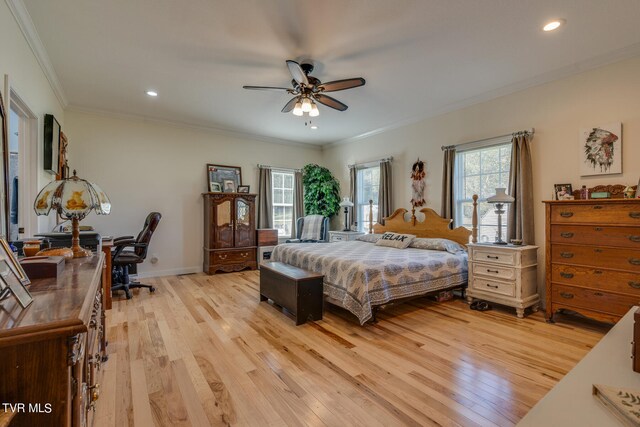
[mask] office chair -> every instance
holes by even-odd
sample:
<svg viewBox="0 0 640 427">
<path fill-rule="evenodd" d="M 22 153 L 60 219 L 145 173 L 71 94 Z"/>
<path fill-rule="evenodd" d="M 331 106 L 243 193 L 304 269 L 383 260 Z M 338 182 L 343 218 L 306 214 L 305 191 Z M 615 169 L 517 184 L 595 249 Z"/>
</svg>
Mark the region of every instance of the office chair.
<svg viewBox="0 0 640 427">
<path fill-rule="evenodd" d="M 113 267 L 111 291 L 124 290 L 127 300 L 132 298 L 130 288 L 148 288 L 151 293 L 157 290 L 152 286 L 130 281 L 129 270 L 131 267 L 135 268 L 136 264 L 142 263 L 146 259 L 149 242 L 161 218 L 161 214 L 157 212 L 152 212 L 147 217 L 142 230 L 134 240 L 132 236 L 125 236 L 114 239 L 113 247 L 112 262 Z M 134 248 L 132 250 L 124 250 L 128 247 Z"/>
<path fill-rule="evenodd" d="M 286 243 L 324 243 L 328 242 L 329 221 L 329 217 L 323 217 L 320 235 L 320 240 L 309 240 L 301 239 L 303 233 L 304 223 L 305 217 L 299 217 L 296 222 L 296 239 L 290 239 L 286 240 Z"/>
</svg>

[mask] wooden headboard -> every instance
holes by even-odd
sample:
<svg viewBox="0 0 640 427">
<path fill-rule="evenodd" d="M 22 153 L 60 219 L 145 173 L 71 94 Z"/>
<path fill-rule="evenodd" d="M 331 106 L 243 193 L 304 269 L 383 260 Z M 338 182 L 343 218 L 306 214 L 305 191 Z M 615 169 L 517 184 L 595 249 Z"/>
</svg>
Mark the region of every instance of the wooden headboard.
<svg viewBox="0 0 640 427">
<path fill-rule="evenodd" d="M 469 237 L 472 236 L 472 243 L 477 243 L 477 201 L 478 195 L 473 195 L 473 204 L 472 231 L 462 226 L 451 230 L 450 226 L 452 220 L 443 218 L 432 209 L 428 208 L 424 208 L 418 211 L 424 215 L 424 220 L 418 221 L 415 214 L 415 210 L 412 208 L 410 221 L 405 221 L 405 214 L 410 212 L 403 208 L 396 209 L 389 217 L 385 218 L 385 225 L 377 224 L 373 225 L 373 232 L 376 233 L 392 232 L 416 235 L 417 237 L 436 238 L 445 238 L 456 242 L 466 246 L 469 242 Z"/>
</svg>

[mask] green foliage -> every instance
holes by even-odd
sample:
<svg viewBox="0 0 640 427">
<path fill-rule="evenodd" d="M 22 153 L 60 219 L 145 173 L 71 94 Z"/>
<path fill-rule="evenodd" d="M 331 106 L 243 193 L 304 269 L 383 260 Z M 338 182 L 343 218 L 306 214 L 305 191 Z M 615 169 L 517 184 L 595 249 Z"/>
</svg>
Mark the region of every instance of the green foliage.
<svg viewBox="0 0 640 427">
<path fill-rule="evenodd" d="M 339 212 L 340 194 L 340 187 L 338 182 L 328 169 L 315 164 L 307 164 L 302 170 L 303 176 L 304 198 L 304 203 L 305 215 L 317 214 L 330 217 Z"/>
</svg>

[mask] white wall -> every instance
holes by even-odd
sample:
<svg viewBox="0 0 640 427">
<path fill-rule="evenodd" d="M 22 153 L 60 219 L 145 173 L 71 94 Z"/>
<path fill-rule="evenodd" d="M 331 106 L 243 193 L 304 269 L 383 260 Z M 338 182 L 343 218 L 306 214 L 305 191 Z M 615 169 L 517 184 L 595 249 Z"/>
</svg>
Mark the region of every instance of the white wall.
<svg viewBox="0 0 640 427">
<path fill-rule="evenodd" d="M 279 144 L 217 132 L 185 128 L 157 122 L 110 117 L 71 111 L 66 111 L 66 128 L 72 155 L 71 169 L 78 169 L 78 176 L 97 183 L 112 200 L 112 213 L 107 216 L 98 216 L 93 213 L 82 222 L 93 225 L 104 235 L 137 235 L 147 214 L 154 210 L 162 213 L 163 217 L 151 242 L 149 254 L 155 254 L 159 260 L 155 265 L 145 261 L 138 271 L 144 275 L 160 275 L 202 271 L 203 225 L 203 206 L 201 193 L 207 190 L 206 163 L 241 166 L 243 184 L 251 186 L 252 193 L 256 192 L 258 184 L 258 163 L 282 167 L 298 168 L 320 159 L 321 151 L 317 148 Z"/>
<path fill-rule="evenodd" d="M 4 1 L 0 1 L 0 86 L 5 102 L 9 94 L 5 92 L 4 76 L 8 75 L 11 88 L 18 94 L 38 118 L 38 127 L 37 156 L 33 160 L 37 173 L 36 192 L 55 177 L 43 170 L 43 123 L 45 114 L 53 114 L 59 122 L 64 130 L 64 110 L 54 93 L 51 86 L 7 5 Z M 48 231 L 55 222 L 54 215 L 38 218 L 38 231 Z"/>
<path fill-rule="evenodd" d="M 533 88 L 346 144 L 332 146 L 324 151 L 324 162 L 341 181 L 342 188 L 348 188 L 349 179 L 347 164 L 393 156 L 394 207 L 408 207 L 410 198 L 410 165 L 419 157 L 425 161 L 427 173 L 426 186 L 427 206 L 440 210 L 442 182 L 442 145 L 451 145 L 500 135 L 535 127 L 535 136 L 532 143 L 536 241 L 541 247 L 539 251 L 539 288 L 544 294 L 544 207 L 541 201 L 551 198 L 553 183 L 572 183 L 574 190 L 584 184 L 589 187 L 599 184 L 637 184 L 640 174 L 640 58 L 635 58 Z M 578 137 L 580 128 L 616 122 L 623 122 L 623 174 L 581 178 L 579 171 L 579 153 Z"/>
</svg>

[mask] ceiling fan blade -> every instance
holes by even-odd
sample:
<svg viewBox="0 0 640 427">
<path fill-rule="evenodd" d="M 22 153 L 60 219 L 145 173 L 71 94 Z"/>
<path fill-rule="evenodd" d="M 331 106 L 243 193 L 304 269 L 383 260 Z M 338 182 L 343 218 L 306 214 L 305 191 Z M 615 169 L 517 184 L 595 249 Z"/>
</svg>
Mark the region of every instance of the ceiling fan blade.
<svg viewBox="0 0 640 427">
<path fill-rule="evenodd" d="M 292 111 L 295 106 L 296 103 L 299 99 L 299 97 L 294 97 L 285 105 L 281 111 L 284 113 L 288 113 L 288 112 Z"/>
<path fill-rule="evenodd" d="M 344 111 L 348 109 L 348 106 L 337 100 L 329 96 L 321 94 L 314 94 L 313 96 L 315 100 L 327 106 L 340 111 Z"/>
<path fill-rule="evenodd" d="M 321 92 L 333 92 L 352 88 L 359 87 L 365 85 L 365 79 L 360 77 L 356 78 L 353 78 L 334 81 L 323 83 L 317 87 Z"/>
<path fill-rule="evenodd" d="M 290 88 L 276 87 L 254 86 L 248 86 L 247 85 L 243 86 L 244 89 L 255 90 L 263 90 L 282 91 L 291 91 L 291 89 Z"/>
<path fill-rule="evenodd" d="M 287 60 L 286 63 L 288 67 L 290 73 L 293 79 L 299 84 L 304 84 L 306 87 L 309 83 L 306 75 L 300 66 L 300 64 L 295 61 L 291 60 Z"/>
</svg>

